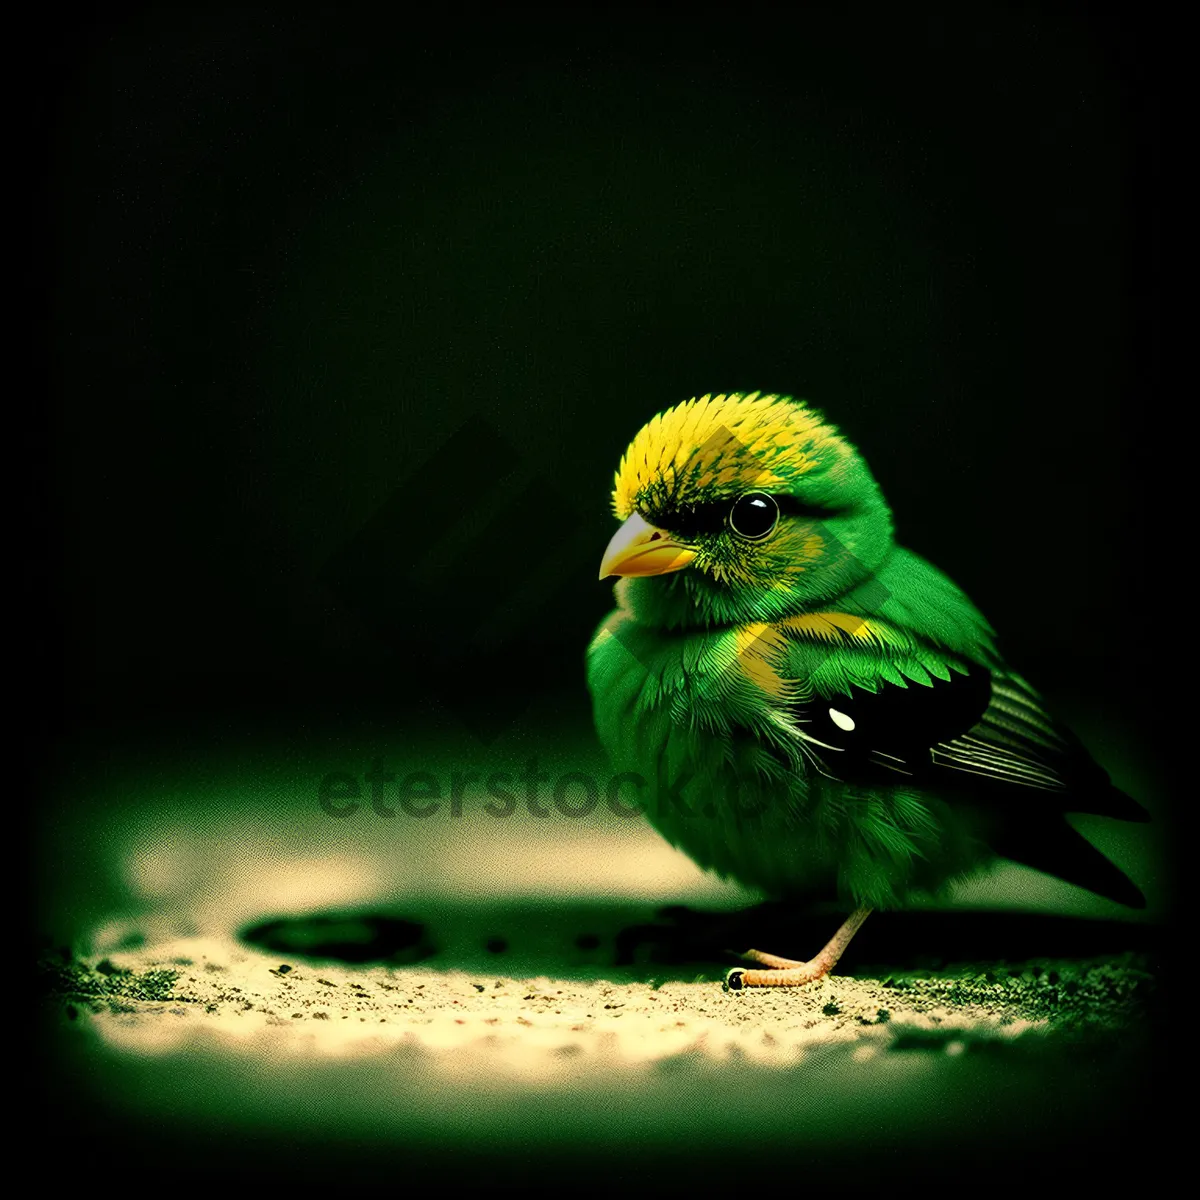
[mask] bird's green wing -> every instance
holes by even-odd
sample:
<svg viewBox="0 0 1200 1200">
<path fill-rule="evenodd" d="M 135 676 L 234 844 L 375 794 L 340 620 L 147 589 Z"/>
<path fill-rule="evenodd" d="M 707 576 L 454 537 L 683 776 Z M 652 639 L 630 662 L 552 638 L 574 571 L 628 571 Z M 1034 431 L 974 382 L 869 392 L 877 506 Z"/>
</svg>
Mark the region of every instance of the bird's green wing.
<svg viewBox="0 0 1200 1200">
<path fill-rule="evenodd" d="M 1089 812 L 1131 820 L 1147 820 L 1144 810 L 1115 787 L 1079 741 L 1051 717 L 1037 693 L 997 657 L 986 624 L 959 592 L 954 621 L 936 620 L 954 586 L 939 576 L 939 588 L 926 590 L 916 628 L 906 622 L 920 605 L 889 597 L 870 615 L 839 610 L 798 616 L 761 630 L 743 654 L 752 663 L 757 655 L 773 669 L 758 676 L 783 699 L 788 722 L 810 768 L 836 781 L 869 787 L 910 786 L 987 810 L 993 817 L 995 851 L 1133 905 L 1142 898 L 1124 876 L 1061 819 L 1065 812 Z"/>
</svg>

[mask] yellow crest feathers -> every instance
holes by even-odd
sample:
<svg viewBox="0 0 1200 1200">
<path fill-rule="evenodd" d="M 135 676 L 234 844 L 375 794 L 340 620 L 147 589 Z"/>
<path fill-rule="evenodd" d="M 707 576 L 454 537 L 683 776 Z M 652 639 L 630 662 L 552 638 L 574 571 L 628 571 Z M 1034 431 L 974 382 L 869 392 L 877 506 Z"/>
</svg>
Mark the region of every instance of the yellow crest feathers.
<svg viewBox="0 0 1200 1200">
<path fill-rule="evenodd" d="M 757 393 L 709 395 L 687 401 L 657 415 L 637 433 L 624 456 L 615 477 L 613 508 L 620 520 L 629 516 L 647 494 L 669 495 L 676 503 L 690 503 L 701 495 L 737 495 L 751 490 L 772 491 L 788 490 L 792 478 L 815 468 L 829 452 L 843 453 L 843 444 L 835 429 L 804 404 L 789 397 Z"/>
</svg>

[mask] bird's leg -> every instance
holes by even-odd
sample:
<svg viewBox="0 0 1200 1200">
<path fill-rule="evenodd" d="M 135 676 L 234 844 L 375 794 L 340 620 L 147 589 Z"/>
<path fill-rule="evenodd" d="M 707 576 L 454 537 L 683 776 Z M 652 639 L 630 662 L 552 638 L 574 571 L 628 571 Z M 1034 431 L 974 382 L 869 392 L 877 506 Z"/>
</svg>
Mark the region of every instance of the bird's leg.
<svg viewBox="0 0 1200 1200">
<path fill-rule="evenodd" d="M 726 975 L 725 986 L 728 990 L 739 990 L 749 987 L 774 986 L 799 986 L 819 979 L 831 971 L 870 912 L 870 908 L 858 908 L 850 915 L 818 955 L 806 963 L 767 954 L 756 950 L 749 951 L 743 956 L 768 968 L 764 970 L 734 968 Z"/>
<path fill-rule="evenodd" d="M 754 949 L 750 949 L 741 954 L 740 957 L 768 968 L 775 969 L 787 969 L 800 968 L 806 966 L 805 962 L 782 957 Z"/>
</svg>

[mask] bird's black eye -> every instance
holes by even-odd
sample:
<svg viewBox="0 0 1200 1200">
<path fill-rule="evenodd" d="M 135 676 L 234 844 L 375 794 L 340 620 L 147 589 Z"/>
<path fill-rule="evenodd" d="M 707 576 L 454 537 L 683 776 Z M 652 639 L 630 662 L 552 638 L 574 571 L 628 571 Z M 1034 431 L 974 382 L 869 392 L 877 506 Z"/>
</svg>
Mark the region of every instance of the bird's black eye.
<svg viewBox="0 0 1200 1200">
<path fill-rule="evenodd" d="M 779 518 L 779 507 L 774 497 L 763 493 L 748 493 L 737 500 L 729 514 L 729 525 L 734 532 L 744 538 L 757 540 L 765 537 L 773 531 Z"/>
</svg>

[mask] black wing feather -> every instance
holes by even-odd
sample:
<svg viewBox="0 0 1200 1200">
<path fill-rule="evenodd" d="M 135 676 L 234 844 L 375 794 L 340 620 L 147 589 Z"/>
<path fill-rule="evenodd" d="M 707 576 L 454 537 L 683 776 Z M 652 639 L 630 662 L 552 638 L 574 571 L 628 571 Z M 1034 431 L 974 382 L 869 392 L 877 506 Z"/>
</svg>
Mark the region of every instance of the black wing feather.
<svg viewBox="0 0 1200 1200">
<path fill-rule="evenodd" d="M 965 798 L 994 813 L 996 834 L 992 841 L 996 852 L 1135 907 L 1145 902 L 1129 880 L 1062 818 L 1066 812 L 1091 813 L 1136 821 L 1149 820 L 1144 808 L 1116 788 L 1078 740 L 1052 720 L 1029 685 L 1011 672 L 972 664 L 965 673 L 953 671 L 949 680 L 933 678 L 930 685 L 881 683 L 876 692 L 855 687 L 850 696 L 828 700 L 816 697 L 793 707 L 792 716 L 829 776 L 851 783 L 887 785 L 909 782 L 952 798 Z"/>
</svg>

